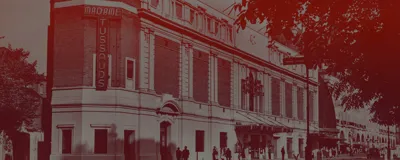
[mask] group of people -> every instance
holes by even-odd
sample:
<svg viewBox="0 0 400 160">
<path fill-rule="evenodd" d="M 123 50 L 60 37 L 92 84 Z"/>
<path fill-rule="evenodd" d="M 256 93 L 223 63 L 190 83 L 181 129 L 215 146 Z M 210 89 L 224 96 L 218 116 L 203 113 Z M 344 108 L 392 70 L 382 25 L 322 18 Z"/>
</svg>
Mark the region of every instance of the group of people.
<svg viewBox="0 0 400 160">
<path fill-rule="evenodd" d="M 185 145 L 184 150 L 180 150 L 179 146 L 176 151 L 176 156 L 177 160 L 188 160 L 190 153 L 191 152 L 187 149 L 187 145 L 186 147 Z M 231 160 L 232 158 L 232 153 L 230 149 L 228 148 L 221 150 L 221 153 L 222 151 L 224 152 L 220 155 L 223 156 L 227 159 L 225 160 Z M 216 147 L 214 146 L 212 153 L 212 156 L 213 160 L 217 160 L 220 159 L 218 151 Z"/>
<path fill-rule="evenodd" d="M 191 152 L 187 149 L 187 145 L 186 147 L 185 145 L 184 150 L 181 151 L 179 147 L 177 148 L 176 152 L 176 156 L 177 160 L 182 160 L 182 159 L 184 160 L 188 160 L 190 153 Z"/>
</svg>

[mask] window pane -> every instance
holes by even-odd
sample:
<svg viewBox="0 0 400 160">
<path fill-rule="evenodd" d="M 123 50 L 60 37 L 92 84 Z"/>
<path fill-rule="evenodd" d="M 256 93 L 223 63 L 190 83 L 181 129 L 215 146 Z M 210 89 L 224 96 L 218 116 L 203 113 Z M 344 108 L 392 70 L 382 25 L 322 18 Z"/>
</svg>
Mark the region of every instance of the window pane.
<svg viewBox="0 0 400 160">
<path fill-rule="evenodd" d="M 196 147 L 195 151 L 198 152 L 204 152 L 204 131 L 200 130 L 196 130 Z"/>
<path fill-rule="evenodd" d="M 180 19 L 182 19 L 183 15 L 182 12 L 183 14 L 182 9 L 182 4 L 177 3 L 176 6 L 176 16 Z"/>
<path fill-rule="evenodd" d="M 135 131 L 133 130 L 125 130 L 124 133 L 124 148 L 125 160 L 131 160 L 135 158 L 136 149 L 135 148 Z"/>
<path fill-rule="evenodd" d="M 158 6 L 159 0 L 151 0 L 151 6 L 156 8 Z"/>
<path fill-rule="evenodd" d="M 62 153 L 65 154 L 70 154 L 72 150 L 72 130 L 68 129 L 69 130 L 62 130 Z"/>
<path fill-rule="evenodd" d="M 228 136 L 227 138 L 227 132 L 220 132 L 220 148 L 224 148 L 227 147 L 227 140 Z"/>
<path fill-rule="evenodd" d="M 98 154 L 106 154 L 107 152 L 107 129 L 96 129 L 95 132 L 95 139 L 94 146 L 95 144 L 94 152 Z"/>
<path fill-rule="evenodd" d="M 133 79 L 134 64 L 132 60 L 128 60 L 127 63 L 127 78 L 132 79 Z"/>
</svg>

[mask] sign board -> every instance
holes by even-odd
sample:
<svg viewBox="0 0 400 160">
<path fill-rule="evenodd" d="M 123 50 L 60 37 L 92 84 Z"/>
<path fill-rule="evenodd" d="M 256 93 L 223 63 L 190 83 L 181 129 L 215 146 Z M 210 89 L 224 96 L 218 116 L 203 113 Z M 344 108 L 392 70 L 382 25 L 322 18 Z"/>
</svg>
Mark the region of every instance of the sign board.
<svg viewBox="0 0 400 160">
<path fill-rule="evenodd" d="M 84 15 L 87 16 L 105 17 L 121 17 L 122 13 L 122 9 L 120 8 L 111 7 L 97 6 L 91 6 L 87 5 L 89 6 L 84 6 Z"/>
<path fill-rule="evenodd" d="M 108 75 L 109 71 L 108 70 L 108 63 L 109 43 L 109 20 L 106 18 L 99 17 L 98 20 L 97 30 L 96 61 L 96 90 L 107 90 L 109 76 Z"/>
<path fill-rule="evenodd" d="M 284 58 L 283 60 L 283 64 L 286 65 L 292 65 L 305 64 L 305 60 L 304 57 L 290 57 L 288 58 Z"/>
<path fill-rule="evenodd" d="M 98 22 L 97 21 L 96 42 L 96 80 L 95 82 L 96 90 L 100 91 L 104 91 L 108 89 L 109 71 L 109 63 L 108 65 L 109 60 L 108 56 L 110 52 L 109 50 L 110 20 L 122 17 L 122 8 L 111 7 L 97 6 L 85 5 L 84 8 L 84 15 L 87 17 L 92 17 L 97 18 Z"/>
</svg>

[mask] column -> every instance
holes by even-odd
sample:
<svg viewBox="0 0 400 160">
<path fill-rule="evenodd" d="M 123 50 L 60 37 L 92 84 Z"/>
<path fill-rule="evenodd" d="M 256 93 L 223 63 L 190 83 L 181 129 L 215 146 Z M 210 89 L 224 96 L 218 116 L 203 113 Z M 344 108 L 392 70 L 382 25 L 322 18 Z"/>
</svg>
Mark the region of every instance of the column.
<svg viewBox="0 0 400 160">
<path fill-rule="evenodd" d="M 142 27 L 140 33 L 140 41 L 142 42 L 140 46 L 140 65 L 139 89 L 147 91 L 150 87 L 149 86 L 149 70 L 150 50 L 150 29 L 145 27 Z"/>
<path fill-rule="evenodd" d="M 298 106 L 297 101 L 298 103 L 297 98 L 297 85 L 293 84 L 292 89 L 293 87 L 292 94 L 292 105 L 293 109 L 292 107 L 293 118 L 298 118 L 297 109 L 297 104 Z"/>
</svg>

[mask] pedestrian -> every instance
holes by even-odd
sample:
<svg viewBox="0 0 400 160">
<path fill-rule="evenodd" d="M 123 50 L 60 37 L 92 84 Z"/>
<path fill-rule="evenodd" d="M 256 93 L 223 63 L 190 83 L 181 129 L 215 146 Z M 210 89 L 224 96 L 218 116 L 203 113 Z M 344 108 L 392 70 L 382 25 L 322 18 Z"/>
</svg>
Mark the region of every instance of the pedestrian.
<svg viewBox="0 0 400 160">
<path fill-rule="evenodd" d="M 284 147 L 281 148 L 282 160 L 286 159 L 285 158 L 285 151 Z"/>
<path fill-rule="evenodd" d="M 225 158 L 226 156 L 227 160 L 231 160 L 232 156 L 232 155 L 231 151 L 228 147 L 225 153 Z"/>
<path fill-rule="evenodd" d="M 181 160 L 182 151 L 181 151 L 179 147 L 178 147 L 176 151 L 176 156 L 177 160 Z"/>
<path fill-rule="evenodd" d="M 218 160 L 218 152 L 216 147 L 214 146 L 212 153 L 213 160 Z"/>
<path fill-rule="evenodd" d="M 271 160 L 272 149 L 272 145 L 270 143 L 268 146 L 268 159 Z"/>
<path fill-rule="evenodd" d="M 184 160 L 188 160 L 190 153 L 188 149 L 187 150 L 187 146 L 185 146 L 183 151 L 182 152 L 182 157 Z"/>
</svg>

